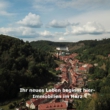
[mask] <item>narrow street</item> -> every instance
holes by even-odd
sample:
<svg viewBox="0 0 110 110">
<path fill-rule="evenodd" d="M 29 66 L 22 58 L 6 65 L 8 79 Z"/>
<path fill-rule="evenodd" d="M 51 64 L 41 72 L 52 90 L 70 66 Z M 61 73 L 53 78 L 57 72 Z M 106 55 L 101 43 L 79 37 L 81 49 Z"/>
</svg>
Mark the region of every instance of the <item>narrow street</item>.
<svg viewBox="0 0 110 110">
<path fill-rule="evenodd" d="M 58 90 L 57 89 L 61 90 L 61 92 L 57 91 L 58 92 L 47 92 L 44 94 L 42 95 L 47 96 L 53 96 L 58 95 L 62 97 L 58 98 L 38 98 L 36 99 L 32 102 L 32 99 L 30 99 L 30 100 L 26 102 L 26 103 L 28 107 L 28 103 L 30 103 L 30 101 L 33 103 L 36 102 L 35 105 L 36 106 L 40 106 L 42 104 L 46 105 L 45 104 L 58 103 L 65 102 L 67 104 L 67 108 L 69 102 L 73 102 L 74 100 L 74 98 L 80 99 L 82 98 L 86 98 L 91 95 L 88 90 L 85 89 L 84 92 L 82 88 L 84 88 L 85 84 L 85 81 L 87 81 L 87 74 L 90 67 L 92 67 L 92 65 L 90 64 L 85 64 L 81 62 L 78 59 L 74 58 L 78 55 L 75 53 L 72 54 L 67 56 L 59 56 L 59 59 L 62 61 L 64 61 L 64 63 L 60 64 L 59 67 L 56 68 L 56 71 L 61 71 L 61 74 L 58 74 L 57 76 L 59 80 L 54 86 L 54 87 L 50 89 L 54 89 Z"/>
</svg>

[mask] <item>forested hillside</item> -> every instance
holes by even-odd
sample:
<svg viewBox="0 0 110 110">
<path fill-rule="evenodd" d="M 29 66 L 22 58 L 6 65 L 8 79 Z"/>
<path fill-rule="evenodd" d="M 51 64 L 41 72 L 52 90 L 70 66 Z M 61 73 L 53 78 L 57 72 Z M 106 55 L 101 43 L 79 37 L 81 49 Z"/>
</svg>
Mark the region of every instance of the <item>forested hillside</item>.
<svg viewBox="0 0 110 110">
<path fill-rule="evenodd" d="M 79 53 L 83 51 L 84 52 L 86 53 L 84 54 L 92 54 L 99 55 L 108 56 L 108 55 L 110 52 L 109 48 L 110 50 L 110 39 L 103 39 L 98 41 L 96 40 L 91 40 L 81 41 L 78 43 L 84 43 L 85 46 L 84 47 L 77 50 L 76 51 L 76 52 L 80 52 Z"/>
<path fill-rule="evenodd" d="M 45 50 L 44 51 L 46 50 L 51 51 L 55 51 L 56 47 L 67 47 L 65 46 L 69 47 L 69 50 L 75 50 L 81 48 L 83 45 L 83 43 L 79 43 L 79 44 L 71 42 L 57 42 L 47 41 L 42 40 L 38 41 L 33 41 L 29 43 L 33 46 L 31 47 L 38 48 L 41 50 Z"/>
<path fill-rule="evenodd" d="M 29 94 L 23 94 L 19 92 L 19 88 L 23 88 L 21 87 L 28 88 L 39 88 L 46 84 L 47 82 L 52 81 L 56 77 L 49 72 L 50 69 L 54 69 L 57 66 L 55 62 L 54 61 L 54 57 L 46 51 L 42 51 L 38 49 L 33 49 L 30 44 L 29 42 L 23 42 L 23 41 L 16 38 L 11 37 L 2 35 L 0 35 L 0 102 L 1 102 L 15 98 L 21 98 Z"/>
<path fill-rule="evenodd" d="M 82 42 L 85 44 L 85 47 L 81 48 L 77 50 L 74 51 L 80 55 L 77 58 L 82 62 L 89 63 L 93 64 L 93 69 L 92 67 L 89 71 L 88 78 L 89 81 L 88 82 L 87 88 L 94 89 L 95 89 L 95 93 L 91 95 L 93 96 L 87 99 L 83 99 L 79 101 L 77 100 L 76 99 L 77 109 L 78 110 L 109 110 L 110 108 L 110 76 L 110 55 L 109 57 L 110 51 L 110 39 L 102 39 L 104 40 L 96 41 L 98 40 L 84 41 L 79 41 Z"/>
</svg>

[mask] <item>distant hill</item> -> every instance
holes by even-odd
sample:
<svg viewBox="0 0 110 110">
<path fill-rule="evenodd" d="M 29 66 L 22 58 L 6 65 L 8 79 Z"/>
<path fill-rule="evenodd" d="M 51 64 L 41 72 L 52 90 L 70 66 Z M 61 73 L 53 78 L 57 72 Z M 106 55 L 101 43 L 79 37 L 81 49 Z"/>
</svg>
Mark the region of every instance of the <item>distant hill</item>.
<svg viewBox="0 0 110 110">
<path fill-rule="evenodd" d="M 68 47 L 70 51 L 76 50 L 83 47 L 84 45 L 84 43 L 80 43 L 66 42 L 55 42 L 49 41 L 42 40 L 38 41 L 34 41 L 30 42 L 31 46 L 35 48 L 39 48 L 41 50 L 54 51 L 55 51 L 56 47 Z"/>
<path fill-rule="evenodd" d="M 75 43 L 71 42 L 55 42 L 42 40 L 40 41 L 34 41 L 30 42 L 30 43 L 33 48 L 37 48 L 41 50 L 51 51 L 55 51 L 56 47 L 60 47 L 64 46 L 69 48 L 70 52 L 82 52 L 84 50 L 88 49 L 89 52 L 91 53 L 91 52 L 95 54 L 100 54 L 106 56 L 110 53 L 110 49 L 109 51 L 110 45 L 110 39 L 103 39 L 101 40 L 88 40 L 80 41 Z"/>
<path fill-rule="evenodd" d="M 80 43 L 84 43 L 85 46 L 82 48 L 76 50 L 76 52 L 82 53 L 83 52 L 89 54 L 87 55 L 91 54 L 98 55 L 108 56 L 109 53 L 110 55 L 110 38 L 108 39 L 104 39 L 97 41 L 99 40 L 88 40 L 78 42 Z"/>
</svg>

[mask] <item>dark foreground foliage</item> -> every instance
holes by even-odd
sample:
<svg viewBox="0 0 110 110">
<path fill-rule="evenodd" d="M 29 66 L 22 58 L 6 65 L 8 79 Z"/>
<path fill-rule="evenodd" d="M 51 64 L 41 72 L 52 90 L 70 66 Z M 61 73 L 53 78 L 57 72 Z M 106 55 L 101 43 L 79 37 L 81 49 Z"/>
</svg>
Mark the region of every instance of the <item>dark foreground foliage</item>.
<svg viewBox="0 0 110 110">
<path fill-rule="evenodd" d="M 11 37 L 2 35 L 0 35 L 0 102 L 15 98 L 22 97 L 23 97 L 29 94 L 25 94 L 18 92 L 20 91 L 19 88 L 39 88 L 46 84 L 47 82 L 52 81 L 55 77 L 48 71 L 51 69 L 55 68 L 56 66 L 55 62 L 54 61 L 54 57 L 46 51 L 41 51 L 37 49 L 33 49 L 30 44 L 29 42 L 23 42 L 23 41 L 16 38 Z"/>
</svg>

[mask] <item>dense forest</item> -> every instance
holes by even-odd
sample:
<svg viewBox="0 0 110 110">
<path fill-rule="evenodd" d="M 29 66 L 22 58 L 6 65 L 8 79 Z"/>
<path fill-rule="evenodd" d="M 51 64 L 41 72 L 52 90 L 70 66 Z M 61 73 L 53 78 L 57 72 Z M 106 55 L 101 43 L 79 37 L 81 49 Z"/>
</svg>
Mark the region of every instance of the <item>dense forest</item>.
<svg viewBox="0 0 110 110">
<path fill-rule="evenodd" d="M 104 39 L 100 40 L 99 41 L 97 40 L 91 40 L 81 41 L 78 43 L 84 43 L 85 46 L 82 48 L 76 50 L 76 52 L 81 53 L 83 50 L 83 54 L 86 55 L 86 54 L 89 55 L 91 54 L 94 55 L 92 54 L 97 55 L 102 55 L 106 57 L 106 55 L 107 57 L 109 53 L 110 55 L 110 49 L 109 51 L 110 47 L 110 39 Z"/>
<path fill-rule="evenodd" d="M 23 88 L 40 88 L 47 83 L 47 82 L 52 81 L 56 78 L 55 77 L 52 73 L 49 72 L 50 69 L 54 69 L 57 65 L 54 61 L 54 56 L 47 51 L 43 51 L 38 49 L 33 49 L 29 42 L 25 42 L 16 38 L 10 37 L 11 36 L 0 35 L 0 102 L 1 102 L 15 98 L 20 98 L 24 97 L 29 94 L 24 94 L 19 92 L 20 90 L 18 89 Z"/>
</svg>

